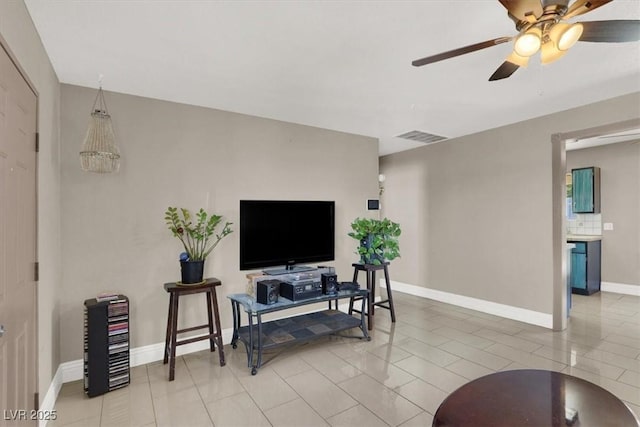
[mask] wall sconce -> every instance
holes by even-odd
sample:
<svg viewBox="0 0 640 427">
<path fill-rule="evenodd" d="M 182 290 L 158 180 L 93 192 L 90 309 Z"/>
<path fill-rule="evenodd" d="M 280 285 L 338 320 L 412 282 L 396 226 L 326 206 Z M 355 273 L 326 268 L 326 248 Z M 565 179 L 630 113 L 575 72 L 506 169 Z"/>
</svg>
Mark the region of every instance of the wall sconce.
<svg viewBox="0 0 640 427">
<path fill-rule="evenodd" d="M 379 196 L 382 196 L 383 193 L 385 188 L 384 187 L 384 182 L 386 178 L 384 174 L 379 174 L 378 178 L 379 188 Z"/>
<path fill-rule="evenodd" d="M 108 173 L 119 171 L 120 159 L 119 149 L 116 144 L 111 117 L 108 112 L 103 93 L 101 82 L 98 93 L 94 102 L 87 132 L 82 147 L 80 154 L 81 167 L 83 171 L 98 173 Z"/>
</svg>

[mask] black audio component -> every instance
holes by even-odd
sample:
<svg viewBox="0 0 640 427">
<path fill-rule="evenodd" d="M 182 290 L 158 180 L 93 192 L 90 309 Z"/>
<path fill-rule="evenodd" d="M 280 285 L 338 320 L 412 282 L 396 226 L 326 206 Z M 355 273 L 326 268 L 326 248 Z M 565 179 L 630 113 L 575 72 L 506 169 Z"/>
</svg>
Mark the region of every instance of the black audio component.
<svg viewBox="0 0 640 427">
<path fill-rule="evenodd" d="M 256 297 L 257 302 L 263 304 L 273 304 L 277 302 L 280 291 L 280 281 L 273 279 L 271 280 L 263 280 L 257 282 Z"/>
<path fill-rule="evenodd" d="M 334 294 L 338 292 L 337 283 L 337 275 L 333 273 L 321 273 L 322 293 L 325 294 Z"/>
<path fill-rule="evenodd" d="M 360 285 L 356 282 L 340 282 L 339 287 L 338 285 L 338 290 L 342 291 L 353 290 L 358 290 L 360 289 Z"/>
<path fill-rule="evenodd" d="M 304 283 L 296 283 L 280 282 L 280 295 L 285 298 L 294 301 L 317 297 L 322 295 L 322 283 L 319 281 L 304 281 Z"/>
</svg>

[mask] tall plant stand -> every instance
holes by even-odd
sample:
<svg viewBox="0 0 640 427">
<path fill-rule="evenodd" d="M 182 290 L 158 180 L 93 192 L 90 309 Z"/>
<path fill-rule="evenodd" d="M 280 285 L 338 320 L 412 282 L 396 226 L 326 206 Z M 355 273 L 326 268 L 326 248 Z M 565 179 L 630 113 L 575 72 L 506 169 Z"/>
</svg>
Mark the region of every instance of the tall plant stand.
<svg viewBox="0 0 640 427">
<path fill-rule="evenodd" d="M 222 285 L 221 281 L 216 278 L 208 278 L 202 284 L 188 285 L 184 285 L 174 282 L 164 284 L 164 288 L 170 295 L 164 355 L 163 364 L 169 363 L 169 381 L 173 381 L 175 377 L 175 370 L 176 348 L 178 346 L 204 340 L 210 340 L 210 352 L 215 351 L 215 346 L 218 346 L 220 366 L 226 365 L 222 337 L 222 333 L 216 292 L 216 288 Z M 208 322 L 207 324 L 180 329 L 178 329 L 178 316 L 179 298 L 182 296 L 197 293 L 206 293 Z M 201 329 L 208 329 L 208 334 L 178 340 L 176 335 L 186 332 L 194 331 Z"/>
<path fill-rule="evenodd" d="M 366 271 L 366 284 L 369 291 L 369 297 L 367 303 L 367 314 L 368 330 L 373 330 L 373 321 L 374 311 L 376 306 L 384 308 L 390 311 L 392 323 L 396 322 L 393 300 L 388 270 L 389 262 L 385 262 L 379 265 L 355 263 L 351 265 L 354 267 L 353 282 L 358 282 L 358 276 L 360 271 Z M 376 272 L 383 269 L 385 279 L 387 294 L 387 299 L 379 302 L 375 302 L 375 294 Z M 360 298 L 351 298 L 349 305 L 349 314 L 360 311 L 353 308 L 354 301 Z"/>
</svg>

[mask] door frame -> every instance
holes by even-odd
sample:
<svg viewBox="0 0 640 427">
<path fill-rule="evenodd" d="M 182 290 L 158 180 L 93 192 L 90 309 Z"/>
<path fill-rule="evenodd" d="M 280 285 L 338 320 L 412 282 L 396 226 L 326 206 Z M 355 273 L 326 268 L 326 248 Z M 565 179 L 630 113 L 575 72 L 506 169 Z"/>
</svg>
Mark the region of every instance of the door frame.
<svg viewBox="0 0 640 427">
<path fill-rule="evenodd" d="M 35 276 L 35 305 L 34 309 L 35 335 L 35 343 L 34 347 L 35 355 L 35 385 L 34 408 L 39 409 L 41 401 L 40 392 L 39 361 L 39 316 L 38 309 L 39 305 L 39 214 L 39 148 L 36 148 L 35 171 L 35 216 L 36 220 L 35 225 L 35 235 L 36 265 L 33 272 Z M 26 84 L 36 97 L 36 124 L 35 128 L 36 134 L 36 138 L 38 138 L 40 127 L 40 97 L 35 85 L 26 72 L 11 49 L 6 39 L 0 33 L 0 47 L 7 55 Z"/>
<path fill-rule="evenodd" d="M 627 120 L 564 133 L 556 133 L 551 135 L 552 153 L 552 220 L 553 254 L 553 329 L 558 332 L 567 328 L 567 276 L 566 265 L 567 261 L 566 248 L 566 220 L 565 215 L 566 199 L 566 141 L 570 140 L 590 138 L 640 128 L 640 117 Z"/>
</svg>

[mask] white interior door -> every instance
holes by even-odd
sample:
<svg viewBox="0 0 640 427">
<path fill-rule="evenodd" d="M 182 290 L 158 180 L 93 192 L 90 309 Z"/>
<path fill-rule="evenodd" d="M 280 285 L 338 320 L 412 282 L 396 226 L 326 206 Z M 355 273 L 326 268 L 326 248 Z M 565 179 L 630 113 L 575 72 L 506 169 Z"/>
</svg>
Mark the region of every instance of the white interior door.
<svg viewBox="0 0 640 427">
<path fill-rule="evenodd" d="M 34 409 L 37 386 L 36 288 L 34 268 L 36 260 L 36 152 L 35 146 L 37 98 L 4 49 L 0 45 L 0 326 L 0 406 L 0 425 L 16 425 L 16 418 L 22 418 L 19 425 L 30 425 L 23 419 L 31 417 L 29 411 Z"/>
</svg>

